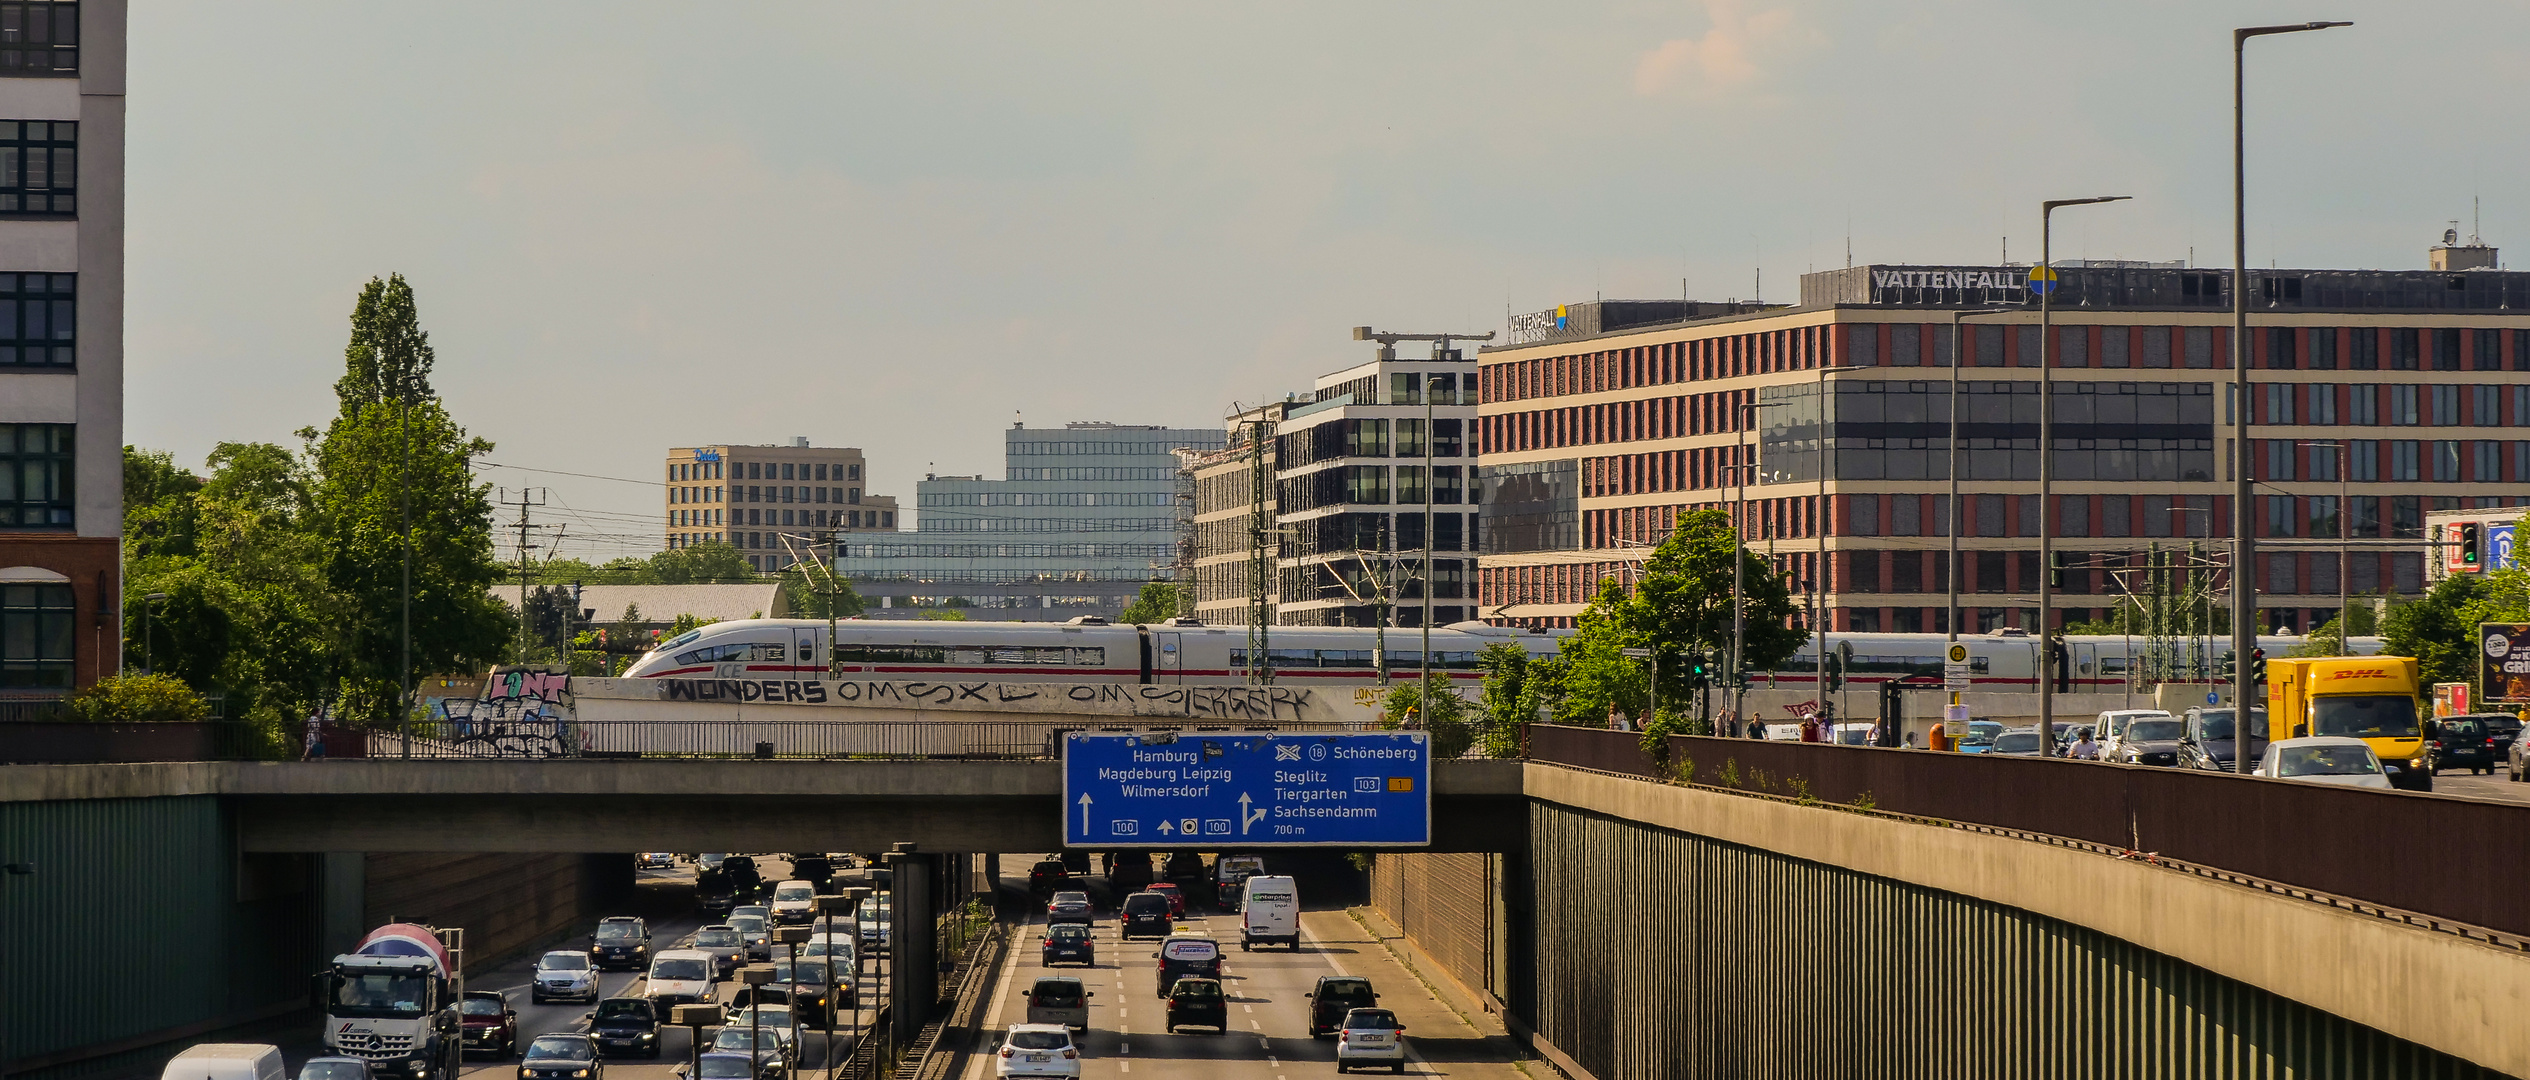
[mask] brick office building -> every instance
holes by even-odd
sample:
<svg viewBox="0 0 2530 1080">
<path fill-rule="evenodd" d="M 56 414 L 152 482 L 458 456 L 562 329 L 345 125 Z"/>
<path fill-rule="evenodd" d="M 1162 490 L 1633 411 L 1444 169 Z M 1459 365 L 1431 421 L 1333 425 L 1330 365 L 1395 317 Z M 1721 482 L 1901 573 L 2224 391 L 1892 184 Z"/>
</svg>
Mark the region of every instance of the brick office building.
<svg viewBox="0 0 2530 1080">
<path fill-rule="evenodd" d="M 1484 541 L 1478 581 L 1488 617 L 1530 625 L 1569 625 L 1599 579 L 1639 559 L 1684 508 L 1734 506 L 1732 466 L 1746 454 L 1748 535 L 1806 591 L 1816 582 L 1833 631 L 1938 631 L 1946 628 L 1949 402 L 1954 314 L 1974 310 L 1962 332 L 1962 630 L 2035 623 L 2038 314 L 2022 267 L 1864 266 L 1805 275 L 1799 306 L 1607 328 L 1607 320 L 1528 320 L 1529 332 L 1481 353 Z M 2349 560 L 2351 593 L 2414 593 L 2423 587 L 2425 513 L 2530 499 L 2530 439 L 2530 274 L 2472 271 L 2256 271 L 2249 358 L 2259 536 L 2319 541 L 2315 546 L 2262 545 L 2255 574 L 2269 626 L 2308 628 L 2332 616 L 2339 602 L 2337 524 L 2342 490 L 2360 545 Z M 2181 267 L 2066 263 L 2055 316 L 2058 542 L 2070 566 L 2055 622 L 2104 616 L 2120 599 L 2118 567 L 2137 565 L 2150 547 L 2218 550 L 2231 531 L 2230 275 Z"/>
</svg>

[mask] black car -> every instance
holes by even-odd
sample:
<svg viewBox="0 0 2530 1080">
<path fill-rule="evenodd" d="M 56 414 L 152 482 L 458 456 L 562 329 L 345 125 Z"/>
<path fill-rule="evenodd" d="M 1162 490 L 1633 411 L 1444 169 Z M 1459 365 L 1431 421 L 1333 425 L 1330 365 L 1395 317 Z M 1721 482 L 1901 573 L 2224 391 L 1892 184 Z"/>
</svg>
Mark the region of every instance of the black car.
<svg viewBox="0 0 2530 1080">
<path fill-rule="evenodd" d="M 1127 939 L 1146 933 L 1162 937 L 1168 936 L 1172 928 L 1172 906 L 1167 898 L 1159 893 L 1144 891 L 1126 897 L 1120 913 L 1120 936 Z"/>
<path fill-rule="evenodd" d="M 1052 925 L 1043 940 L 1042 964 L 1050 966 L 1057 962 L 1073 962 L 1095 966 L 1095 945 L 1091 930 L 1088 926 L 1076 922 Z"/>
<path fill-rule="evenodd" d="M 2187 710 L 2181 721 L 2183 730 L 2177 749 L 2177 763 L 2180 767 L 2203 771 L 2236 772 L 2234 719 L 2237 711 L 2231 707 L 2215 708 L 2198 707 Z M 2250 715 L 2250 758 L 2253 764 L 2264 755 L 2268 742 L 2268 717 L 2265 709 L 2252 709 Z"/>
<path fill-rule="evenodd" d="M 735 855 L 722 860 L 721 868 L 728 878 L 739 904 L 761 903 L 768 888 L 755 861 L 751 856 Z"/>
<path fill-rule="evenodd" d="M 594 934 L 591 958 L 600 970 L 616 969 L 639 970 L 646 967 L 650 958 L 651 934 L 644 920 L 637 917 L 609 917 L 601 920 Z"/>
<path fill-rule="evenodd" d="M 723 870 L 705 868 L 698 871 L 694 888 L 698 903 L 703 912 L 714 922 L 725 919 L 737 903 L 734 884 L 729 874 Z"/>
<path fill-rule="evenodd" d="M 2175 766 L 2178 762 L 2178 751 L 2184 731 L 2184 722 L 2174 718 L 2167 719 L 2147 717 L 2131 720 L 2120 737 L 2117 749 L 2111 760 L 2118 763 L 2164 767 Z"/>
<path fill-rule="evenodd" d="M 679 1072 L 688 1076 L 688 1080 L 767 1080 L 778 1075 L 778 1071 L 756 1056 L 739 1052 L 716 1051 L 700 1054 L 690 1074 L 681 1066 Z"/>
<path fill-rule="evenodd" d="M 1031 893 L 1037 895 L 1047 895 L 1065 888 L 1070 884 L 1068 868 L 1059 860 L 1044 860 L 1033 864 L 1030 869 L 1028 886 Z"/>
<path fill-rule="evenodd" d="M 2464 714 L 2442 718 L 2433 741 L 2432 768 L 2437 772 L 2445 768 L 2466 767 L 2470 772 L 2491 774 L 2497 765 L 2506 763 L 2509 745 L 2519 729 L 2519 719 L 2509 714 Z M 2499 730 L 2496 721 L 2503 721 Z"/>
<path fill-rule="evenodd" d="M 592 1015 L 591 1032 L 597 1039 L 602 1052 L 611 1056 L 639 1056 L 656 1058 L 661 1055 L 658 1014 L 648 999 L 627 997 L 602 999 Z"/>
<path fill-rule="evenodd" d="M 604 1065 L 595 1036 L 586 1034 L 549 1034 L 536 1037 L 528 1046 L 516 1073 L 518 1080 L 602 1080 Z"/>
<path fill-rule="evenodd" d="M 1219 981 L 1215 979 L 1190 977 L 1177 980 L 1168 993 L 1165 1021 L 1166 1030 L 1172 1034 L 1181 1026 L 1210 1026 L 1227 1032 L 1227 1000 Z"/>
<path fill-rule="evenodd" d="M 826 856 L 819 854 L 799 854 L 792 859 L 792 878 L 811 882 L 823 890 L 827 888 L 834 871 L 832 863 Z"/>
<path fill-rule="evenodd" d="M 1345 1016 L 1351 1009 L 1372 1007 L 1379 998 L 1368 979 L 1350 976 L 1321 976 L 1310 994 L 1309 1033 L 1312 1038 L 1323 1038 L 1339 1030 Z"/>
</svg>

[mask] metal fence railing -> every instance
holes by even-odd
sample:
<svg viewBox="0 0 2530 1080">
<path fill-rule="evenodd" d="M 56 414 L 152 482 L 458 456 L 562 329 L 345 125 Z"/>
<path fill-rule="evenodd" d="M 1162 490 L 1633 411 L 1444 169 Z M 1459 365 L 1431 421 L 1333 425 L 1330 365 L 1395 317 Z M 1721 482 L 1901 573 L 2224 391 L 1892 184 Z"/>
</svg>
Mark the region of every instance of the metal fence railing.
<svg viewBox="0 0 2530 1080">
<path fill-rule="evenodd" d="M 1673 736 L 1667 742 L 1672 768 L 1692 762 L 1694 784 L 1722 785 L 1727 774 L 1743 789 L 2072 840 L 2510 935 L 2530 938 L 2530 860 L 2488 857 L 2452 838 L 2516 838 L 2530 833 L 2530 804 L 2262 779 L 2182 769 L 1808 743 Z M 1534 724 L 1529 730 L 1530 759 L 1646 778 L 1661 775 L 1634 733 Z"/>
<path fill-rule="evenodd" d="M 1175 732 L 1187 735 L 1363 731 L 1377 728 L 1371 723 L 1291 722 L 1263 725 L 1212 725 L 1152 723 L 1095 726 L 1034 721 L 860 721 L 776 720 L 772 721 L 522 720 L 475 722 L 459 720 L 424 724 L 408 738 L 393 732 L 371 732 L 365 752 L 371 758 L 624 759 L 797 759 L 924 758 L 979 760 L 1051 760 L 1059 758 L 1063 735 L 1076 731 Z"/>
</svg>

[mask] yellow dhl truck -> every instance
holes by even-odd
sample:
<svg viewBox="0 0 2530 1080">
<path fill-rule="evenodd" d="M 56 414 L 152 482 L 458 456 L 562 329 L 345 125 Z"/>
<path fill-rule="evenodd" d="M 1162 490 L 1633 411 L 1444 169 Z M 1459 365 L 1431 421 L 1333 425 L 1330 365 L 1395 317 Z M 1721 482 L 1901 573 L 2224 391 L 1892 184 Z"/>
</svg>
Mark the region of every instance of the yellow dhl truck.
<svg viewBox="0 0 2530 1080">
<path fill-rule="evenodd" d="M 2433 776 L 2429 761 L 2433 725 L 2420 708 L 2419 665 L 2417 659 L 2388 656 L 2269 660 L 2267 664 L 2267 711 L 2271 740 L 2319 736 L 2353 737 L 2365 741 L 2382 763 L 2396 788 L 2430 792 Z"/>
</svg>

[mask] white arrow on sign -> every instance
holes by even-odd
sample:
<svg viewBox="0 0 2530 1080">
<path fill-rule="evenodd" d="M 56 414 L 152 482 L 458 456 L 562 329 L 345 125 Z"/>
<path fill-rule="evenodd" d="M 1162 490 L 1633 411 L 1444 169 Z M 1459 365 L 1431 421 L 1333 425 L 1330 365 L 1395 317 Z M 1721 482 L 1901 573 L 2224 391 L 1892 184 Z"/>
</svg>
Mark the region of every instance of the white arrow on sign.
<svg viewBox="0 0 2530 1080">
<path fill-rule="evenodd" d="M 1241 835 L 1247 835 L 1252 825 L 1261 820 L 1268 814 L 1266 810 L 1250 810 L 1252 800 L 1248 794 L 1243 792 L 1238 801 L 1242 808 Z"/>
<path fill-rule="evenodd" d="M 1088 835 L 1090 828 L 1090 808 L 1093 802 L 1092 797 L 1087 793 L 1083 793 L 1078 800 L 1078 804 L 1081 808 L 1082 832 L 1084 836 Z"/>
<path fill-rule="evenodd" d="M 1174 830 L 1174 823 L 1167 819 L 1162 819 L 1158 826 L 1158 830 L 1164 834 L 1173 834 Z"/>
</svg>

